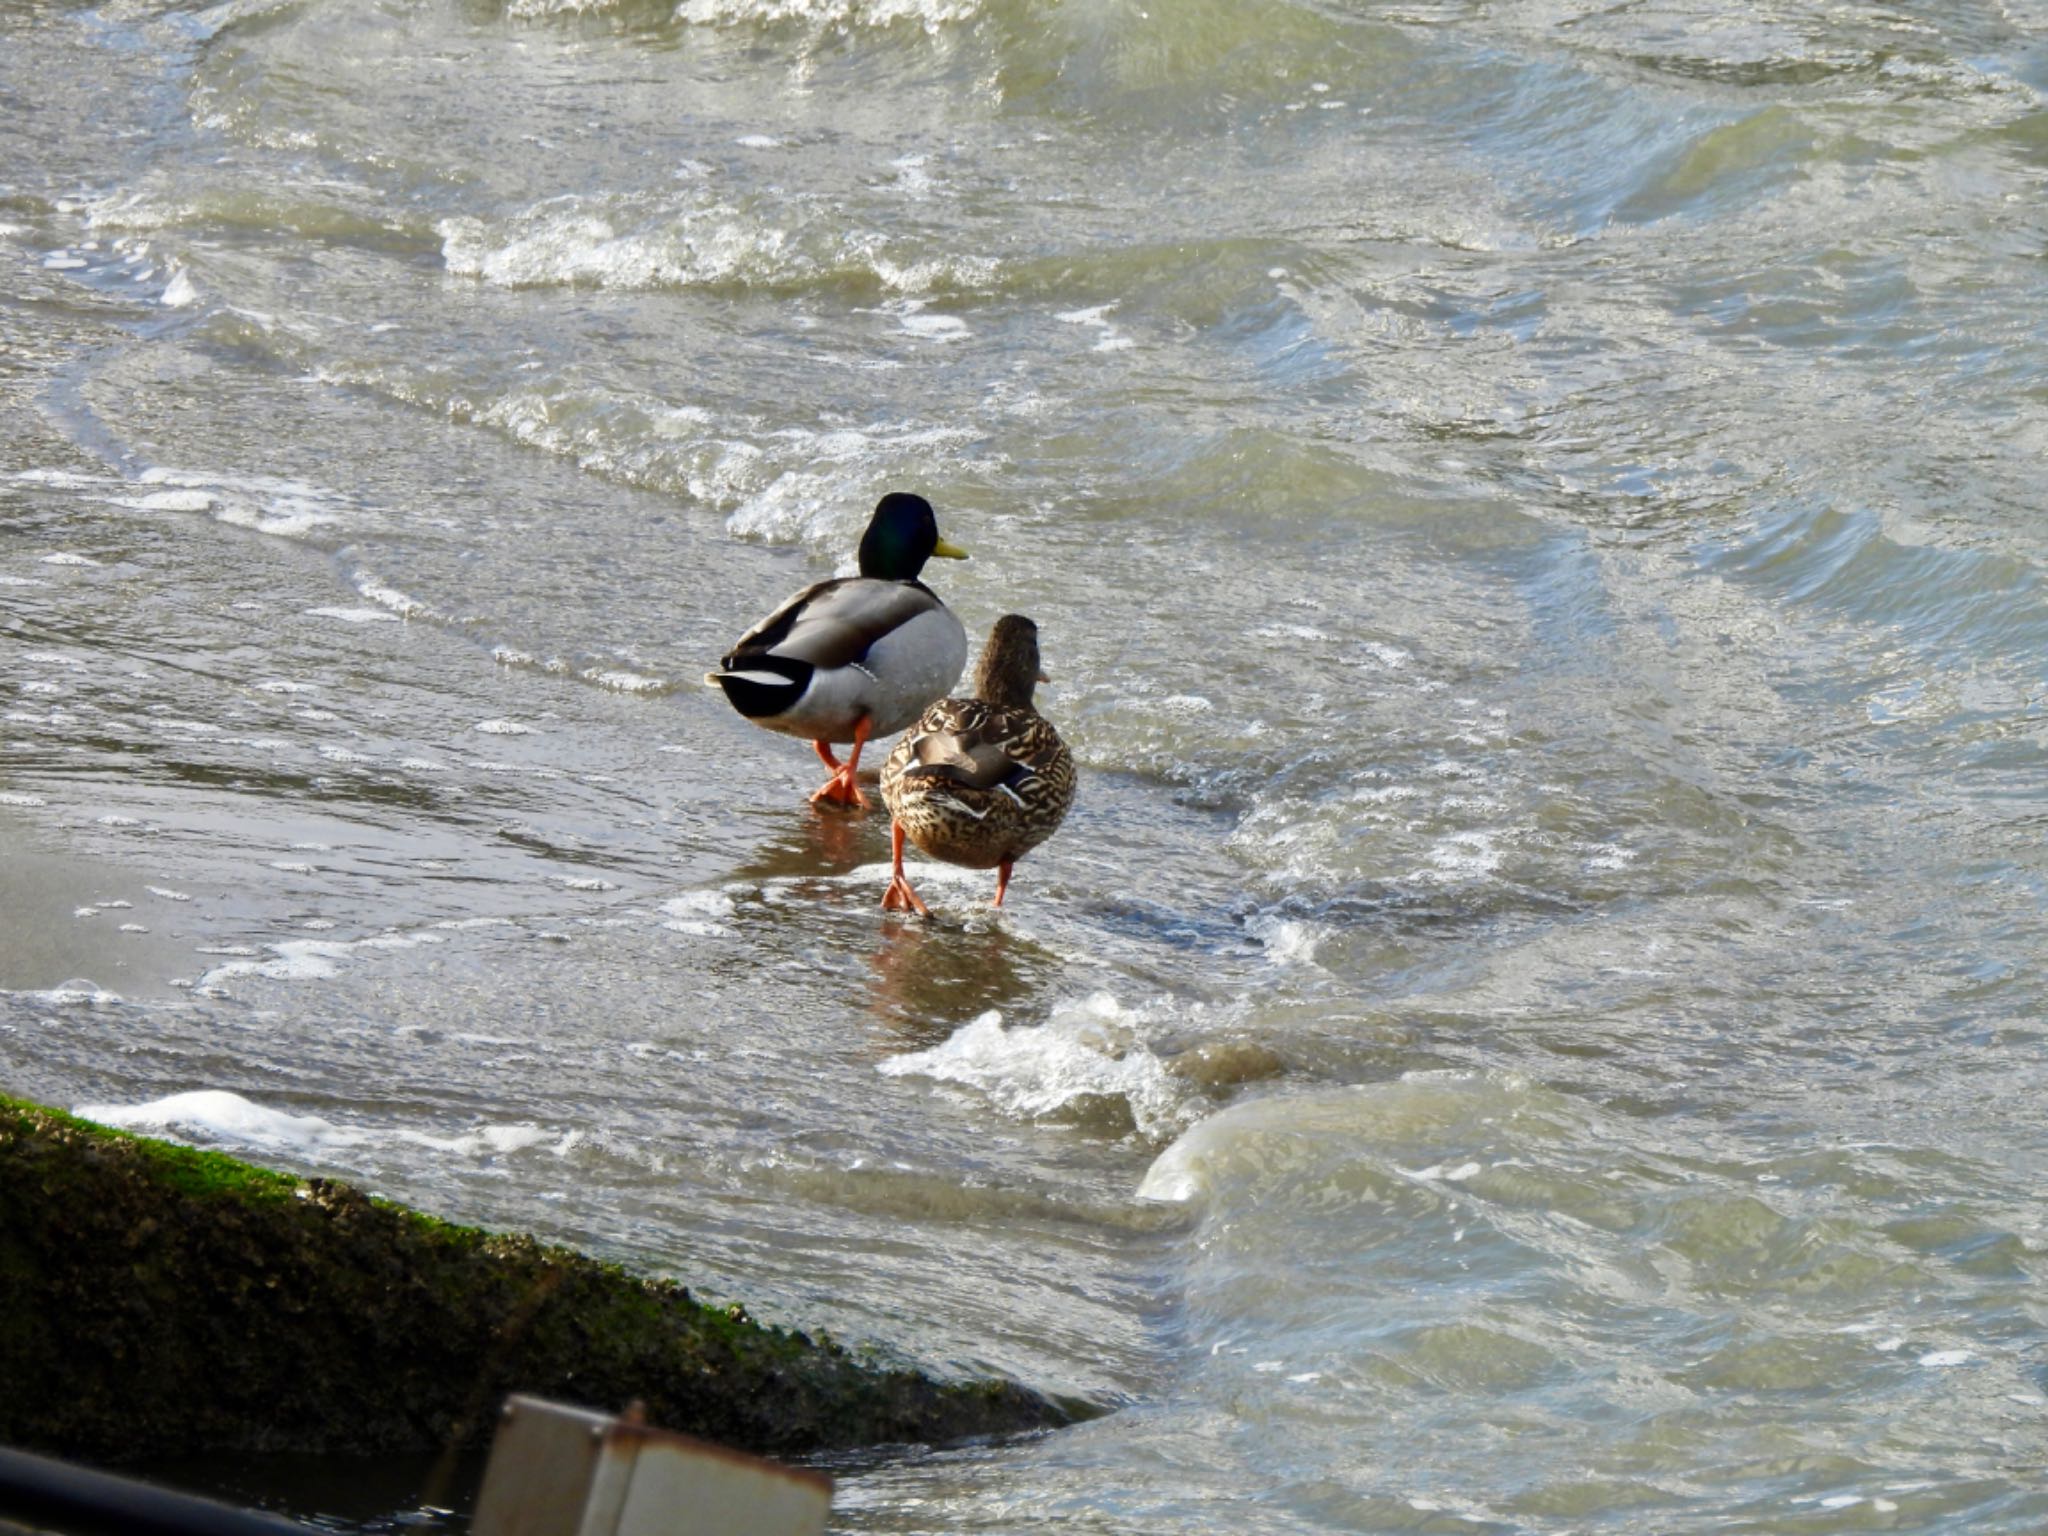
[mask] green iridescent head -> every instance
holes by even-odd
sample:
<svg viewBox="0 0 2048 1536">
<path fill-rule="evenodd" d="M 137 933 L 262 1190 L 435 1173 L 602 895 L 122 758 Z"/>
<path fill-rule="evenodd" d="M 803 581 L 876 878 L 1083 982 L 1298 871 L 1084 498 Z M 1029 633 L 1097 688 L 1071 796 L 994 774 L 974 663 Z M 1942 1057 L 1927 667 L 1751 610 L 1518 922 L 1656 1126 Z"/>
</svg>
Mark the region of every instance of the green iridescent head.
<svg viewBox="0 0 2048 1536">
<path fill-rule="evenodd" d="M 859 568 L 861 576 L 885 580 L 914 581 L 930 557 L 966 559 L 966 552 L 939 537 L 933 508 L 925 498 L 911 493 L 892 492 L 881 497 L 859 547 Z"/>
</svg>

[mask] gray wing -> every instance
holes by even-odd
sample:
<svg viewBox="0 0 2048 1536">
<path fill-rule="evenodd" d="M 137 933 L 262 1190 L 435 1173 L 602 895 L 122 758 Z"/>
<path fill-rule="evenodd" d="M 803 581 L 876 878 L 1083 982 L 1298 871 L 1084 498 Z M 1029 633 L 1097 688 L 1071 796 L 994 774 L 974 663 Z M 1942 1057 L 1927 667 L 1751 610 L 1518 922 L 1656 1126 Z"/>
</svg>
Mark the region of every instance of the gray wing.
<svg viewBox="0 0 2048 1536">
<path fill-rule="evenodd" d="M 743 637 L 720 663 L 729 670 L 752 657 L 771 655 L 799 661 L 823 670 L 860 663 L 878 640 L 916 617 L 944 606 L 936 596 L 920 584 L 853 577 L 823 582 L 804 590 Z"/>
</svg>

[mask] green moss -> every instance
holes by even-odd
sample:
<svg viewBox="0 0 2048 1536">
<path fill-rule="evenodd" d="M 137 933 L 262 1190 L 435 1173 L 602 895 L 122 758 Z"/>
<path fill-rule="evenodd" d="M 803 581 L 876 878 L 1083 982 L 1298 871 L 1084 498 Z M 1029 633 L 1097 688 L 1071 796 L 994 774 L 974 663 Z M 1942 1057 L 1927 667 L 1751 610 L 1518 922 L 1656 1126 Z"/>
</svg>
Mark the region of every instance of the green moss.
<svg viewBox="0 0 2048 1536">
<path fill-rule="evenodd" d="M 888 1441 L 932 1441 L 1060 1423 L 1084 1411 L 1006 1382 L 940 1383 L 920 1373 L 860 1362 L 837 1345 L 751 1322 L 742 1307 L 706 1308 L 676 1283 L 643 1279 L 563 1248 L 438 1221 L 322 1179 L 305 1180 L 109 1129 L 17 1100 L 0 1098 L 0 1383 L 0 1440 L 101 1458 L 278 1449 L 381 1451 L 479 1442 L 505 1392 L 526 1391 L 611 1409 L 640 1398 L 652 1421 L 734 1445 L 780 1453 Z"/>
</svg>

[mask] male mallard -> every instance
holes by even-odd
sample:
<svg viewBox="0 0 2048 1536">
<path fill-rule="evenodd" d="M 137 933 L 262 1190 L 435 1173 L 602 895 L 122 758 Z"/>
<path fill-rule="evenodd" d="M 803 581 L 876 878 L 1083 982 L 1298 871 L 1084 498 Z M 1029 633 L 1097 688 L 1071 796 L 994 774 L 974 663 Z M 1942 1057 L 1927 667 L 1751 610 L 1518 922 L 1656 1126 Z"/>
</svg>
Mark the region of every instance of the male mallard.
<svg viewBox="0 0 2048 1536">
<path fill-rule="evenodd" d="M 1036 624 L 1028 618 L 1009 614 L 995 623 L 977 668 L 974 698 L 946 698 L 930 706 L 891 752 L 881 772 L 881 790 L 892 816 L 892 879 L 882 902 L 885 909 L 930 913 L 904 877 L 903 850 L 906 836 L 928 855 L 963 866 L 999 870 L 994 905 L 1000 908 L 1016 860 L 1051 836 L 1072 804 L 1076 778 L 1072 759 L 1055 728 L 1033 708 L 1034 686 L 1042 680 Z"/>
<path fill-rule="evenodd" d="M 739 713 L 765 728 L 808 739 L 834 775 L 810 797 L 813 803 L 865 807 L 856 777 L 861 750 L 871 735 L 899 731 L 952 686 L 964 667 L 968 645 L 961 622 L 917 577 L 930 556 L 965 559 L 966 552 L 940 539 L 932 507 L 922 496 L 898 492 L 881 497 L 859 547 L 859 576 L 830 580 L 807 587 L 742 637 L 706 680 L 719 686 Z M 843 765 L 829 748 L 832 742 L 853 744 Z"/>
</svg>

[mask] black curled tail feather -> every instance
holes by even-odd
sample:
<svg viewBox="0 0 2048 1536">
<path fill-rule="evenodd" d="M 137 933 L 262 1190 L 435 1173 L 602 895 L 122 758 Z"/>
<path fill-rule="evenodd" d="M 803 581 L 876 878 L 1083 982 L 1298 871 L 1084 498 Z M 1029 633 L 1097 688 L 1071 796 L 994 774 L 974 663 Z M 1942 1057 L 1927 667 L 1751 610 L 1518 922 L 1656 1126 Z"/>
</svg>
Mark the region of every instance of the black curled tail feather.
<svg viewBox="0 0 2048 1536">
<path fill-rule="evenodd" d="M 707 673 L 706 680 L 719 686 L 735 709 L 743 716 L 752 719 L 772 718 L 794 707 L 808 689 L 815 669 L 810 664 L 790 658 L 758 654 L 742 655 L 736 652 L 723 660 L 720 670 Z"/>
</svg>

